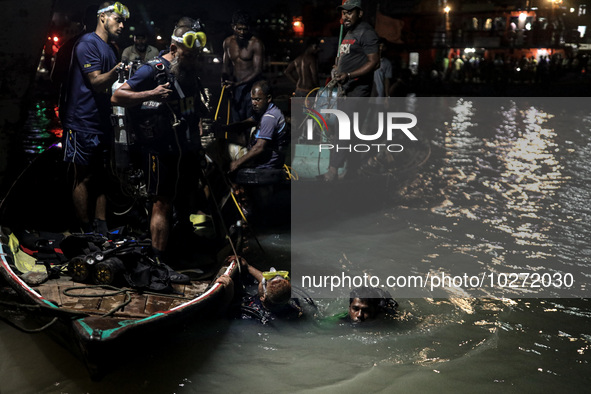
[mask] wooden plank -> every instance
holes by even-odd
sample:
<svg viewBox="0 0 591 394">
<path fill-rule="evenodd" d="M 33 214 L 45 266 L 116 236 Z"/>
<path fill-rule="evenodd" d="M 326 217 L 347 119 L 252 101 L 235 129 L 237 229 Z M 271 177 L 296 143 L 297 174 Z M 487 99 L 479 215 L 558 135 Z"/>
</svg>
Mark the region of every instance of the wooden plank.
<svg viewBox="0 0 591 394">
<path fill-rule="evenodd" d="M 143 295 L 135 294 L 132 297 L 132 301 L 125 307 L 123 311 L 117 312 L 117 315 L 127 314 L 140 316 L 146 316 L 145 310 L 147 301 L 147 296 Z"/>
<path fill-rule="evenodd" d="M 126 299 L 126 295 L 124 294 L 120 294 L 116 296 L 101 297 L 100 300 L 101 300 L 100 305 L 98 309 L 102 312 L 105 313 L 109 312 L 114 308 L 120 306 L 124 303 Z"/>
<path fill-rule="evenodd" d="M 41 295 L 43 297 L 51 301 L 56 302 L 59 306 L 63 305 L 63 303 L 61 297 L 61 292 L 59 288 L 57 286 L 49 285 L 45 286 L 43 285 L 36 289 Z"/>
<path fill-rule="evenodd" d="M 185 290 L 185 294 L 187 297 L 194 298 L 199 296 L 205 292 L 209 286 L 209 282 L 194 282 L 192 285 Z"/>
<path fill-rule="evenodd" d="M 80 299 L 73 300 L 69 302 L 64 302 L 64 307 L 66 307 L 74 310 L 92 312 L 96 313 L 99 307 L 101 300 L 100 298 L 78 298 Z"/>
<path fill-rule="evenodd" d="M 169 307 L 171 309 L 180 305 L 187 301 L 188 300 L 180 299 L 175 299 L 171 304 Z"/>
<path fill-rule="evenodd" d="M 175 299 L 168 297 L 156 295 L 148 295 L 148 298 L 146 304 L 145 312 L 149 315 L 159 311 L 164 311 L 168 310 Z"/>
</svg>

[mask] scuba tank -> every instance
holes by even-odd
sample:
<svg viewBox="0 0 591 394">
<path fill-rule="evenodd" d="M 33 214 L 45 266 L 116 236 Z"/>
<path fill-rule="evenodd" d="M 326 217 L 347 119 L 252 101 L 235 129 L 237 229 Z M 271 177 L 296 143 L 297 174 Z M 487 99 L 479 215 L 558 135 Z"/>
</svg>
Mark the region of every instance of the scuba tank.
<svg viewBox="0 0 591 394">
<path fill-rule="evenodd" d="M 116 168 L 123 170 L 127 169 L 131 166 L 130 153 L 130 149 L 133 143 L 133 137 L 127 125 L 126 118 L 126 111 L 124 107 L 117 106 L 113 106 L 112 122 L 114 130 L 114 158 Z M 125 73 L 125 67 L 122 63 L 117 70 L 118 75 L 118 79 L 112 86 L 112 91 L 114 92 L 124 84 L 127 79 Z"/>
</svg>

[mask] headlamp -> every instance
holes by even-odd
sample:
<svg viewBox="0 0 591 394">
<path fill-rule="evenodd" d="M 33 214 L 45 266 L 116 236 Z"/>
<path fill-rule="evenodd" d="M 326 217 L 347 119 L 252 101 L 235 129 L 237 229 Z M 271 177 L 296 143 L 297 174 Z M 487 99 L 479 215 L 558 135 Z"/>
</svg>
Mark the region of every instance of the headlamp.
<svg viewBox="0 0 591 394">
<path fill-rule="evenodd" d="M 105 12 L 114 12 L 119 15 L 125 19 L 127 19 L 130 17 L 130 13 L 128 7 L 119 2 L 117 2 L 107 7 L 100 9 L 97 11 L 97 15 L 99 15 Z"/>
<path fill-rule="evenodd" d="M 197 48 L 204 47 L 206 43 L 206 37 L 205 33 L 201 32 L 195 32 L 191 30 L 184 33 L 182 37 L 178 37 L 174 35 L 171 36 L 172 40 L 184 44 L 188 48 L 196 47 Z"/>
</svg>

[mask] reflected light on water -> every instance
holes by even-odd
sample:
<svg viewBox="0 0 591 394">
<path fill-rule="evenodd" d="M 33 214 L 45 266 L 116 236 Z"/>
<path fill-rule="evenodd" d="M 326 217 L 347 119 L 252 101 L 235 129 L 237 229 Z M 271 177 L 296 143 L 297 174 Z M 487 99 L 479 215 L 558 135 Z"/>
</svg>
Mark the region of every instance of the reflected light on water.
<svg viewBox="0 0 591 394">
<path fill-rule="evenodd" d="M 487 108 L 476 108 L 471 101 L 459 99 L 451 109 L 453 116 L 450 122 L 445 122 L 444 137 L 446 152 L 442 173 L 447 183 L 446 201 L 434 210 L 450 218 L 462 218 L 481 221 L 513 237 L 517 245 L 548 247 L 546 232 L 552 227 L 544 217 L 542 199 L 552 199 L 568 177 L 563 176 L 563 169 L 557 158 L 558 146 L 555 141 L 556 131 L 546 125 L 553 115 L 533 107 L 521 109 L 513 103 L 497 111 L 492 135 L 479 136 L 490 127 L 475 120 L 477 113 L 491 110 Z M 545 253 L 536 253 L 540 257 Z"/>
<path fill-rule="evenodd" d="M 501 195 L 506 204 L 504 211 L 511 212 L 511 216 L 521 220 L 510 223 L 497 224 L 496 228 L 509 233 L 515 238 L 518 245 L 550 246 L 545 242 L 548 238 L 543 230 L 547 230 L 547 226 L 540 215 L 541 206 L 540 199 L 552 199 L 555 192 L 564 181 L 561 172 L 561 167 L 556 157 L 557 145 L 555 141 L 556 131 L 543 126 L 554 116 L 531 107 L 523 111 L 518 112 L 521 118 L 521 127 L 522 131 L 517 133 L 514 140 L 498 135 L 495 142 L 496 147 L 496 155 L 501 165 L 499 169 L 500 175 L 489 180 L 488 185 L 496 191 L 501 191 Z M 501 113 L 506 119 L 515 116 L 514 111 L 502 111 Z M 482 219 L 495 225 L 495 220 Z"/>
</svg>

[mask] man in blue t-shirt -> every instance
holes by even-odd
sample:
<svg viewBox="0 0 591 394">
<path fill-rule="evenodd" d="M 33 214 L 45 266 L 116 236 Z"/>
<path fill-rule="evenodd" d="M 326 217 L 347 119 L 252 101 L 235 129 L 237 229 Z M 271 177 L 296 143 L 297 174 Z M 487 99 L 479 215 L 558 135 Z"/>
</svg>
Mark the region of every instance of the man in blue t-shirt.
<svg viewBox="0 0 591 394">
<path fill-rule="evenodd" d="M 67 95 L 64 106 L 60 109 L 63 128 L 64 161 L 75 165 L 75 183 L 72 194 L 75 211 L 83 232 L 95 231 L 107 235 L 105 186 L 107 153 L 109 149 L 112 132 L 110 117 L 111 113 L 110 98 L 112 84 L 117 80 L 117 56 L 110 42 L 119 36 L 123 28 L 123 21 L 129 17 L 129 10 L 120 3 L 109 1 L 101 3 L 97 13 L 97 25 L 96 30 L 81 37 L 74 47 L 68 80 Z M 94 214 L 94 226 L 90 221 Z"/>
<path fill-rule="evenodd" d="M 224 135 L 229 141 L 245 145 L 248 149 L 247 153 L 230 163 L 230 173 L 240 168 L 247 167 L 262 169 L 282 168 L 285 161 L 285 150 L 289 143 L 288 138 L 287 127 L 283 113 L 272 101 L 271 89 L 267 81 L 256 81 L 251 89 L 252 112 L 248 119 L 225 126 L 218 126 L 217 134 Z M 247 144 L 241 134 L 236 132 L 251 128 L 256 127 L 255 131 Z"/>
</svg>

